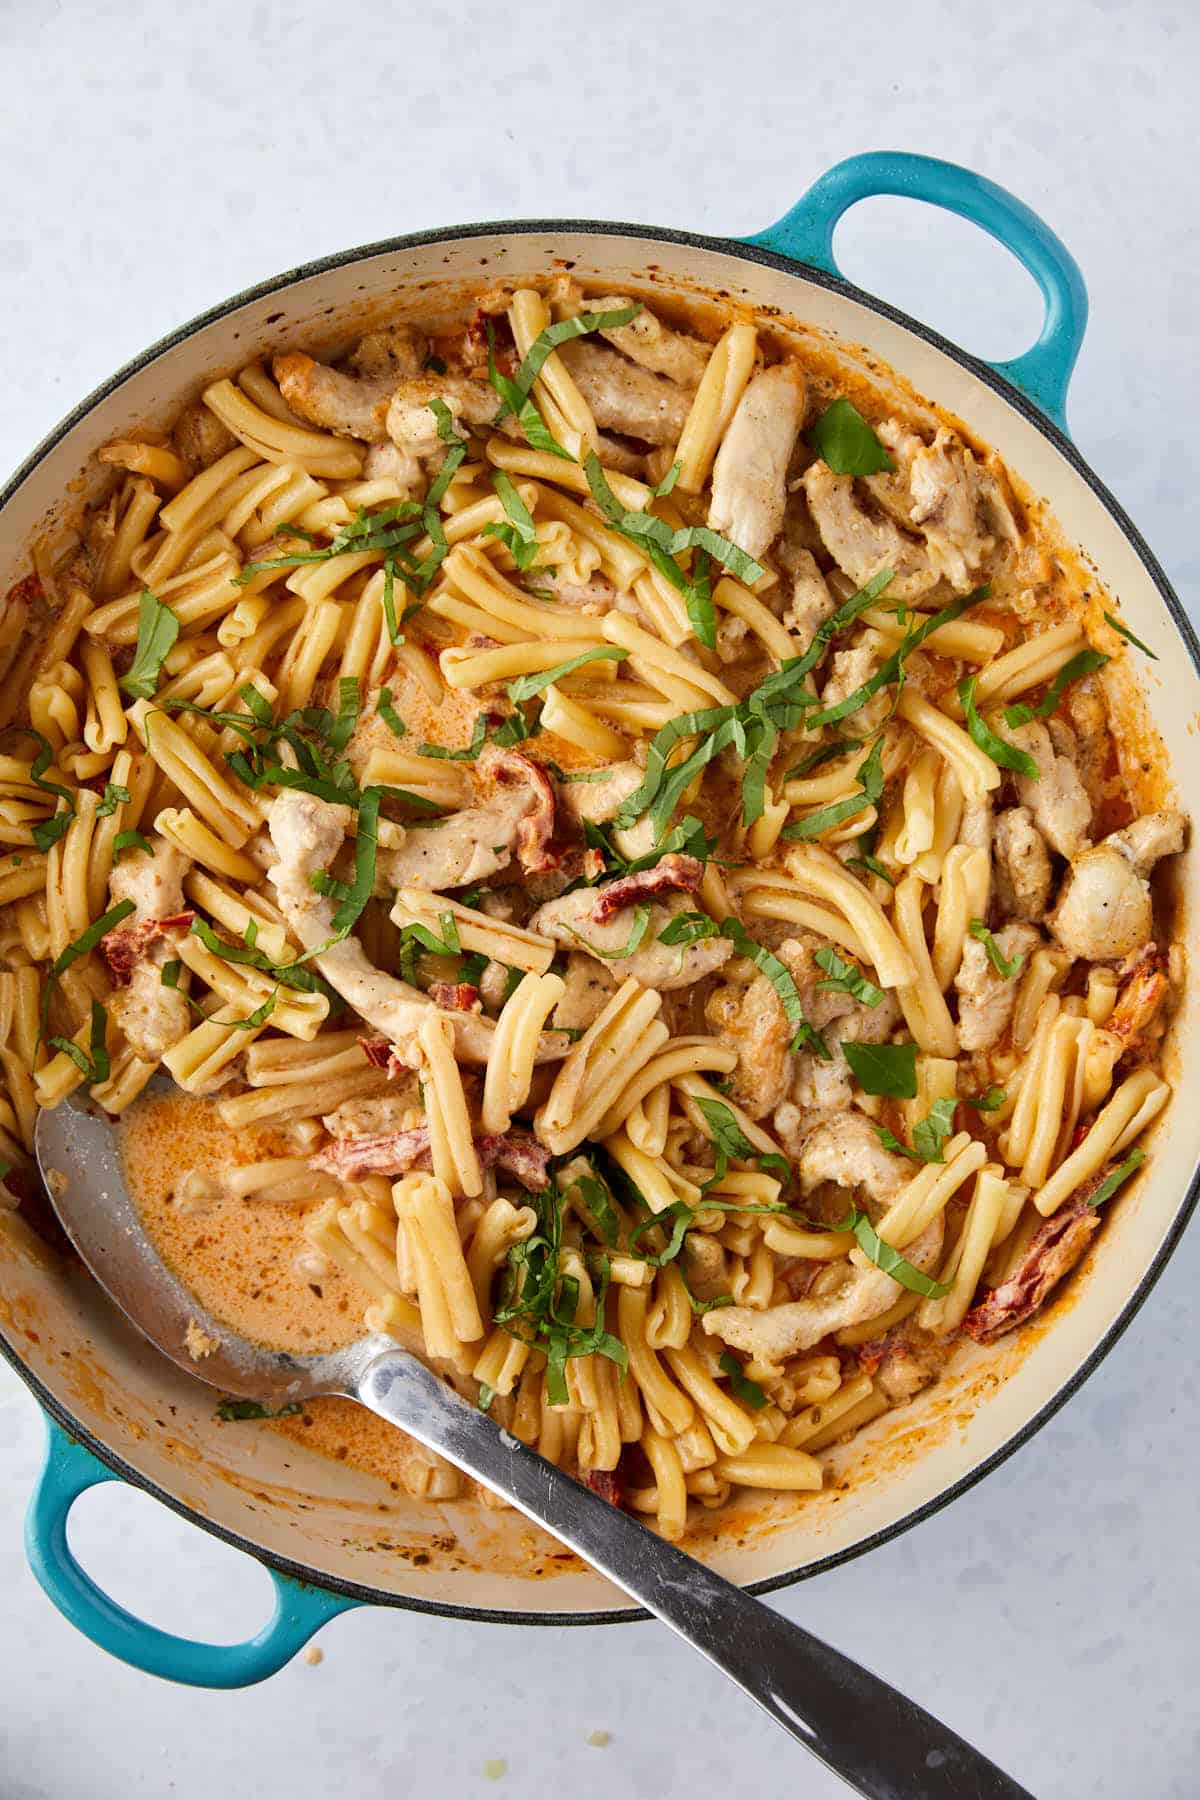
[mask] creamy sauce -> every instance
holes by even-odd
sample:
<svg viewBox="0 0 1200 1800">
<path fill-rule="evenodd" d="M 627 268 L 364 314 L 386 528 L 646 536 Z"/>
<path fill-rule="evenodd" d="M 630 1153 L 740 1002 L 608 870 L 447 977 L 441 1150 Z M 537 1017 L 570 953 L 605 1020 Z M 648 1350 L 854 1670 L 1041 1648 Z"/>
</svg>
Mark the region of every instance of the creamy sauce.
<svg viewBox="0 0 1200 1800">
<path fill-rule="evenodd" d="M 211 1101 L 179 1093 L 143 1097 L 119 1120 L 119 1143 L 127 1184 L 148 1233 L 169 1267 L 182 1279 L 204 1307 L 239 1334 L 273 1349 L 310 1353 L 337 1348 L 363 1335 L 363 1311 L 371 1297 L 339 1269 L 315 1282 L 295 1268 L 295 1258 L 305 1246 L 299 1232 L 301 1208 L 254 1199 L 219 1197 L 202 1213 L 183 1210 L 175 1193 L 183 1174 L 194 1171 L 216 1178 L 232 1167 L 291 1152 L 272 1131 L 231 1130 L 222 1124 Z"/>
</svg>

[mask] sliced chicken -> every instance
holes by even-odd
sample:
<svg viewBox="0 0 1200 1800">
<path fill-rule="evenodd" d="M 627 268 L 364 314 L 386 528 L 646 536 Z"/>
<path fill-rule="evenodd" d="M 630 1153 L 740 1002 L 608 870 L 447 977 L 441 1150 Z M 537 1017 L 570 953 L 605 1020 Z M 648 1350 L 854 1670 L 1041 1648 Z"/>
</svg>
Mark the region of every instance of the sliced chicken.
<svg viewBox="0 0 1200 1800">
<path fill-rule="evenodd" d="M 125 855 L 114 865 L 109 879 L 110 904 L 132 900 L 135 911 L 101 943 L 124 936 L 135 951 L 122 968 L 123 983 L 115 988 L 108 1004 L 110 1015 L 139 1059 L 155 1063 L 191 1029 L 186 995 L 162 984 L 162 968 L 177 954 L 165 925 L 175 921 L 186 931 L 192 915 L 185 911 L 182 881 L 191 861 L 163 837 L 154 833 L 149 839 L 151 854 L 136 852 Z"/>
<path fill-rule="evenodd" d="M 827 709 L 849 698 L 878 670 L 883 659 L 873 633 L 850 647 L 835 651 L 831 657 L 821 694 L 822 707 Z M 888 689 L 882 689 L 853 712 L 844 716 L 851 731 L 857 730 L 865 735 L 879 726 L 891 708 L 892 697 Z"/>
<path fill-rule="evenodd" d="M 617 598 L 617 590 L 608 577 L 598 572 L 591 574 L 585 581 L 572 580 L 561 570 L 536 568 L 525 579 L 526 589 L 550 594 L 555 601 L 590 616 L 599 616 L 611 610 Z"/>
<path fill-rule="evenodd" d="M 859 588 L 885 567 L 893 570 L 894 578 L 886 590 L 888 599 L 912 600 L 929 591 L 939 580 L 938 572 L 931 566 L 924 547 L 902 531 L 888 516 L 869 510 L 856 491 L 852 477 L 833 473 L 823 461 L 816 461 L 805 473 L 800 481 L 822 541 L 837 564 Z"/>
<path fill-rule="evenodd" d="M 705 1001 L 705 1016 L 714 1033 L 738 1054 L 739 1061 L 732 1079 L 731 1096 L 752 1118 L 760 1118 L 777 1106 L 788 1090 L 791 1078 L 791 1060 L 787 1051 L 792 1034 L 774 987 L 766 976 L 758 973 L 748 987 L 731 984 L 717 987 Z"/>
<path fill-rule="evenodd" d="M 806 648 L 819 627 L 836 610 L 837 604 L 811 551 L 801 549 L 792 552 L 790 569 L 792 585 L 791 597 L 783 613 L 782 621 Z"/>
<path fill-rule="evenodd" d="M 708 525 L 752 556 L 759 559 L 773 543 L 782 527 L 787 499 L 786 479 L 789 462 L 805 411 L 806 387 L 803 376 L 794 364 L 780 363 L 757 374 L 745 388 L 724 436 L 714 464 Z"/>
<path fill-rule="evenodd" d="M 1045 843 L 1033 821 L 1030 809 L 1024 806 L 1006 809 L 996 816 L 994 832 L 994 870 L 996 882 L 996 902 L 1005 917 L 1033 921 L 1043 918 L 1049 899 L 1052 882 L 1051 864 Z"/>
<path fill-rule="evenodd" d="M 438 825 L 407 827 L 401 848 L 394 850 L 379 849 L 376 860 L 376 892 L 385 893 L 399 887 L 412 886 L 440 891 L 486 879 L 508 867 L 515 853 L 523 869 L 536 872 L 546 867 L 546 850 L 554 823 L 554 793 L 548 776 L 527 757 L 489 744 L 481 752 L 475 766 L 486 802 L 449 815 Z"/>
<path fill-rule="evenodd" d="M 404 481 L 412 487 L 425 480 L 426 465 L 439 465 L 447 447 L 438 434 L 438 421 L 430 403 L 435 398 L 444 402 L 453 416 L 456 433 L 462 436 L 463 428 L 493 426 L 501 406 L 500 397 L 486 381 L 454 373 L 429 373 L 406 377 L 395 385 L 385 414 L 386 434 L 403 457 Z M 510 415 L 502 428 L 510 430 L 514 427 Z"/>
<path fill-rule="evenodd" d="M 356 937 L 337 938 L 332 900 L 313 891 L 311 876 L 329 868 L 341 850 L 350 818 L 349 810 L 295 790 L 285 790 L 272 801 L 268 824 L 278 858 L 268 874 L 289 927 L 307 951 L 319 952 L 310 961 L 355 1012 L 387 1038 L 406 1067 L 419 1067 L 421 1057 L 417 1036 L 422 1020 L 428 1016 L 431 1003 L 419 990 L 372 966 Z M 468 1062 L 487 1063 L 495 1025 L 482 1015 L 455 1011 L 443 1014 L 453 1022 L 457 1054 Z M 544 1034 L 539 1047 L 539 1061 L 564 1056 L 569 1045 L 561 1035 Z"/>
<path fill-rule="evenodd" d="M 685 987 L 720 968 L 734 952 L 730 940 L 717 936 L 689 945 L 665 945 L 658 942 L 659 934 L 677 913 L 695 908 L 691 897 L 684 894 L 650 906 L 648 926 L 637 949 L 630 955 L 620 954 L 634 931 L 636 907 L 623 908 L 601 923 L 595 919 L 596 890 L 581 888 L 548 902 L 533 915 L 528 928 L 573 950 L 581 950 L 605 962 L 621 980 L 631 977 L 643 985 L 663 992 Z"/>
<path fill-rule="evenodd" d="M 874 1265 L 865 1269 L 846 1261 L 844 1279 L 839 1287 L 821 1295 L 789 1302 L 760 1311 L 738 1306 L 715 1309 L 703 1316 L 703 1331 L 774 1367 L 820 1341 L 823 1337 L 869 1320 L 888 1310 L 905 1292 L 901 1285 Z M 903 1252 L 906 1260 L 926 1273 L 935 1265 L 941 1249 L 944 1224 L 940 1216 Z"/>
<path fill-rule="evenodd" d="M 1002 976 L 993 966 L 984 942 L 969 936 L 964 943 L 962 959 L 954 980 L 958 998 L 958 1039 L 962 1052 L 973 1053 L 991 1049 L 1003 1035 L 1011 1020 L 1018 988 L 1017 970 L 1011 977 Z M 1007 962 L 1021 961 L 1022 970 L 1041 941 L 1040 934 L 1032 924 L 1014 922 L 1004 926 L 995 935 L 995 944 Z"/>
<path fill-rule="evenodd" d="M 1067 873 L 1056 905 L 1047 922 L 1059 943 L 1071 956 L 1100 961 L 1118 960 L 1132 954 L 1149 941 L 1153 927 L 1153 904 L 1148 877 L 1159 857 L 1177 853 L 1183 846 L 1186 819 L 1178 812 L 1164 811 L 1141 818 L 1076 857 Z"/>
<path fill-rule="evenodd" d="M 400 323 L 365 334 L 346 360 L 356 375 L 371 378 L 388 377 L 394 385 L 402 378 L 416 375 L 421 372 L 427 350 L 427 340 L 406 323 Z"/>
<path fill-rule="evenodd" d="M 642 784 L 645 772 L 638 763 L 631 760 L 612 764 L 600 781 L 582 781 L 558 783 L 558 802 L 568 816 L 578 822 L 608 823 L 621 806 Z"/>
<path fill-rule="evenodd" d="M 815 1119 L 801 1114 L 799 1109 L 786 1104 L 778 1108 L 774 1120 L 804 1194 L 827 1181 L 845 1189 L 865 1192 L 881 1207 L 888 1205 L 913 1173 L 907 1160 L 883 1148 L 871 1120 L 859 1111 L 850 1111 L 831 1118 Z"/>
<path fill-rule="evenodd" d="M 1001 541 L 1017 543 L 1020 532 L 995 478 L 947 428 L 939 428 L 931 446 L 894 419 L 879 425 L 877 433 L 896 463 L 896 473 L 867 477 L 866 485 L 883 506 L 923 535 L 932 567 L 956 592 L 965 593 L 977 584 L 986 562 Z"/>
<path fill-rule="evenodd" d="M 175 425 L 172 438 L 176 451 L 192 470 L 200 471 L 209 467 L 238 445 L 238 440 L 202 401 L 197 400 L 184 408 Z"/>
<path fill-rule="evenodd" d="M 1004 726 L 1002 714 L 996 729 L 1009 743 L 1031 755 L 1038 767 L 1038 778 L 1018 773 L 1016 783 L 1021 804 L 1032 813 L 1033 822 L 1051 849 L 1071 859 L 1088 846 L 1092 813 L 1091 803 L 1070 753 L 1074 743 L 1068 728 L 1062 726 L 1057 744 L 1046 724 L 1036 719 L 1015 728 Z"/>
<path fill-rule="evenodd" d="M 295 414 L 321 428 L 371 444 L 387 441 L 386 416 L 396 377 L 389 375 L 358 376 L 334 369 L 299 351 L 275 355 L 271 366 L 284 400 Z"/>
<path fill-rule="evenodd" d="M 981 800 L 965 805 L 959 829 L 958 841 L 966 846 L 991 852 L 994 830 L 992 800 L 986 795 Z"/>
<path fill-rule="evenodd" d="M 672 330 L 644 305 L 629 325 L 603 330 L 598 334 L 633 362 L 690 390 L 698 386 L 711 352 L 711 347 L 700 340 Z M 578 309 L 601 314 L 625 309 L 633 303 L 628 297 L 607 296 L 599 299 L 589 297 Z"/>
<path fill-rule="evenodd" d="M 561 347 L 558 353 L 590 409 L 597 426 L 653 444 L 672 444 L 677 441 L 691 406 L 691 392 L 637 364 L 612 349 L 588 339 L 578 339 Z"/>
<path fill-rule="evenodd" d="M 804 1111 L 843 1112 L 853 1104 L 854 1082 L 842 1046 L 846 1041 L 877 1044 L 888 1040 L 901 1019 L 900 1006 L 891 992 L 876 1007 L 868 1007 L 846 996 L 826 995 L 804 996 L 807 1017 L 819 1027 L 831 1054 L 828 1061 L 807 1050 L 794 1057 L 790 1103 Z M 839 1000 L 849 1003 L 835 1018 L 822 1017 L 820 1002 Z"/>
<path fill-rule="evenodd" d="M 552 1023 L 555 1029 L 574 1031 L 586 1030 L 601 1013 L 616 991 L 618 982 L 605 965 L 582 953 L 568 953 L 563 973 L 564 991 L 552 1014 Z"/>
</svg>

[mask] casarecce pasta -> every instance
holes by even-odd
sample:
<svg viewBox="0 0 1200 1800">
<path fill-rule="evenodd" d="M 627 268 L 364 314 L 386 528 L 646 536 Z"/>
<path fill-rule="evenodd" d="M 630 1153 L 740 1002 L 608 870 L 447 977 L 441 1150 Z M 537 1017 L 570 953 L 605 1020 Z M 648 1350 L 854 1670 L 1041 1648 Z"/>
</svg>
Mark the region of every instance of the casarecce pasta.
<svg viewBox="0 0 1200 1800">
<path fill-rule="evenodd" d="M 1135 653 L 1123 624 L 1088 595 L 999 464 L 914 401 L 901 408 L 746 316 L 701 325 L 617 295 L 592 299 L 564 278 L 484 294 L 469 326 L 380 328 L 326 363 L 293 349 L 210 384 L 171 429 L 105 447 L 115 485 L 69 541 L 44 544 L 8 603 L 27 628 L 5 632 L 7 741 L 0 759 L 0 1196 L 28 1199 L 35 1112 L 84 1089 L 120 1123 L 129 1176 L 160 1245 L 221 1317 L 300 1348 L 370 1328 L 413 1346 L 518 1437 L 674 1536 L 738 1489 L 819 1490 L 825 1451 L 934 1381 L 966 1338 L 985 1344 L 1027 1320 L 1086 1251 L 1170 1094 L 1157 1054 L 1184 971 L 1154 867 L 1183 848 L 1185 822 L 1121 755 L 1108 664 Z M 455 1471 L 415 1450 L 402 1465 L 409 1492 L 443 1500 L 462 1494 Z"/>
</svg>

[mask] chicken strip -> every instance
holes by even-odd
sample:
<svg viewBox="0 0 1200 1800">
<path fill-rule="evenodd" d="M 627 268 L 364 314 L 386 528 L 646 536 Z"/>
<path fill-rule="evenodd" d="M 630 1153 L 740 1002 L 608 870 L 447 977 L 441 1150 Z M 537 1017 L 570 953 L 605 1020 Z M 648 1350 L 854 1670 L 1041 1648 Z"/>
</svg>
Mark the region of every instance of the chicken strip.
<svg viewBox="0 0 1200 1800">
<path fill-rule="evenodd" d="M 879 1316 L 902 1298 L 905 1291 L 899 1282 L 875 1266 L 863 1268 L 847 1260 L 843 1283 L 831 1292 L 758 1310 L 737 1306 L 712 1310 L 702 1318 L 703 1331 L 764 1363 L 775 1366 L 819 1342 L 823 1337 Z M 904 1252 L 905 1260 L 925 1272 L 932 1270 L 940 1254 L 944 1223 L 939 1215 Z"/>
<path fill-rule="evenodd" d="M 191 1028 L 186 995 L 162 983 L 162 967 L 177 954 L 170 939 L 171 928 L 186 930 L 193 914 L 186 912 L 181 882 L 190 864 L 187 857 L 159 834 L 149 837 L 150 852 L 126 856 L 113 865 L 109 885 L 111 904 L 132 900 L 135 911 L 101 943 L 107 956 L 117 952 L 113 940 L 124 940 L 134 952 L 120 963 L 120 981 L 109 1001 L 110 1014 L 136 1055 L 144 1061 L 157 1062 Z"/>
<path fill-rule="evenodd" d="M 700 340 L 672 330 L 644 305 L 641 310 L 628 325 L 603 330 L 598 334 L 631 361 L 692 391 L 698 386 L 711 352 L 711 347 Z M 581 301 L 577 309 L 602 314 L 625 309 L 634 303 L 627 297 L 608 296 Z"/>
<path fill-rule="evenodd" d="M 695 906 L 690 896 L 683 894 L 661 903 L 650 903 L 647 926 L 636 948 L 629 954 L 625 950 L 636 930 L 636 907 L 622 907 L 601 923 L 595 918 L 596 890 L 582 887 L 542 905 L 529 922 L 529 929 L 574 950 L 582 950 L 610 965 L 621 980 L 631 977 L 646 987 L 664 991 L 686 987 L 721 967 L 733 953 L 733 945 L 727 938 L 713 937 L 688 945 L 667 945 L 657 941 L 672 917 Z"/>
<path fill-rule="evenodd" d="M 1044 917 L 1052 884 L 1052 871 L 1045 843 L 1033 821 L 1029 807 L 1008 808 L 997 815 L 994 828 L 994 868 L 997 904 L 1005 917 L 1033 921 Z"/>
<path fill-rule="evenodd" d="M 452 813 L 435 826 L 407 826 L 402 847 L 392 850 L 379 849 L 376 860 L 376 892 L 383 893 L 405 886 L 441 891 L 486 879 L 510 866 L 514 855 L 528 872 L 541 872 L 547 865 L 547 847 L 554 825 L 554 792 L 549 777 L 527 757 L 489 744 L 482 750 L 475 767 L 486 798 L 484 803 Z"/>
<path fill-rule="evenodd" d="M 816 461 L 805 473 L 800 482 L 823 543 L 837 564 L 859 588 L 885 567 L 893 570 L 893 579 L 886 590 L 889 599 L 912 600 L 929 591 L 939 580 L 938 572 L 932 568 L 923 545 L 908 537 L 889 517 L 870 513 L 859 498 L 852 477 L 833 473 L 823 461 Z"/>
<path fill-rule="evenodd" d="M 404 1065 L 417 1068 L 422 1061 L 417 1036 L 422 1020 L 429 1016 L 431 1002 L 417 989 L 374 967 L 355 936 L 339 938 L 333 922 L 334 907 L 329 898 L 315 894 L 310 877 L 330 867 L 342 846 L 350 817 L 349 810 L 295 790 L 284 790 L 272 802 L 268 821 L 271 838 L 279 857 L 268 873 L 285 920 L 311 957 L 312 964 L 356 1013 L 389 1040 Z M 457 1054 L 470 1063 L 486 1064 L 491 1047 L 495 1025 L 481 1014 L 455 1011 L 442 1014 L 453 1023 Z M 561 1034 L 542 1034 L 537 1060 L 554 1060 L 566 1054 L 569 1044 Z"/>
<path fill-rule="evenodd" d="M 953 980 L 958 996 L 958 1038 L 961 1051 L 971 1054 L 991 1049 L 1003 1035 L 1012 1018 L 1018 987 L 1017 976 L 1041 941 L 1040 932 L 1031 924 L 1015 922 L 1004 926 L 995 935 L 994 941 L 1005 961 L 1019 964 L 1013 975 L 1005 977 L 993 966 L 985 943 L 973 937 L 965 939 L 961 964 Z"/>
<path fill-rule="evenodd" d="M 805 413 L 806 387 L 802 374 L 793 364 L 779 363 L 756 375 L 743 392 L 714 462 L 708 524 L 751 556 L 760 559 L 774 541 L 782 527 L 787 498 L 786 480 L 789 461 Z"/>
<path fill-rule="evenodd" d="M 318 427 L 371 444 L 387 441 L 386 414 L 396 379 L 389 375 L 357 376 L 334 369 L 301 352 L 290 352 L 274 356 L 272 369 L 282 395 L 293 412 Z"/>
<path fill-rule="evenodd" d="M 1052 850 L 1071 859 L 1088 846 L 1092 813 L 1091 802 L 1070 754 L 1074 739 L 1067 726 L 1060 725 L 1056 741 L 1045 722 L 1035 719 L 1015 728 L 1005 726 L 1001 719 L 996 728 L 1007 741 L 1033 758 L 1039 772 L 1036 777 L 1018 773 L 1016 784 L 1022 806 L 1028 809 L 1039 832 Z"/>
<path fill-rule="evenodd" d="M 653 444 L 672 444 L 677 441 L 691 406 L 691 394 L 676 383 L 639 366 L 612 349 L 585 339 L 579 339 L 561 346 L 558 353 L 587 404 L 598 427 Z"/>
</svg>

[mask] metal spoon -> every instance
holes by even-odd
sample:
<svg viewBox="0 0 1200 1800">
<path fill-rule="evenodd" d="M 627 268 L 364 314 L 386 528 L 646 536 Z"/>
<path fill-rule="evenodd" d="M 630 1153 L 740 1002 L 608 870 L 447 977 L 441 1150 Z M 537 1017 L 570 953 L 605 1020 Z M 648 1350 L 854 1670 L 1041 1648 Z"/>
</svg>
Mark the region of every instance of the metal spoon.
<svg viewBox="0 0 1200 1800">
<path fill-rule="evenodd" d="M 868 1672 L 731 1584 L 503 1431 L 391 1339 L 372 1335 L 333 1353 L 305 1356 L 271 1351 L 238 1336 L 207 1312 L 157 1255 L 126 1186 L 114 1132 L 105 1117 L 77 1100 L 38 1115 L 36 1156 L 62 1225 L 88 1268 L 113 1300 L 154 1345 L 186 1372 L 232 1394 L 265 1402 L 286 1402 L 333 1394 L 354 1398 L 505 1498 L 639 1602 L 717 1666 L 788 1732 L 868 1800 L 1032 1800 L 1024 1789 L 923 1709 Z M 193 1320 L 218 1346 L 196 1362 L 184 1344 Z"/>
</svg>

